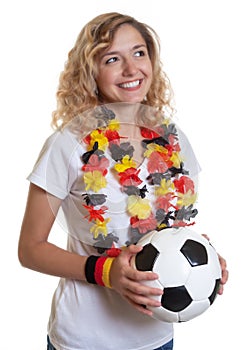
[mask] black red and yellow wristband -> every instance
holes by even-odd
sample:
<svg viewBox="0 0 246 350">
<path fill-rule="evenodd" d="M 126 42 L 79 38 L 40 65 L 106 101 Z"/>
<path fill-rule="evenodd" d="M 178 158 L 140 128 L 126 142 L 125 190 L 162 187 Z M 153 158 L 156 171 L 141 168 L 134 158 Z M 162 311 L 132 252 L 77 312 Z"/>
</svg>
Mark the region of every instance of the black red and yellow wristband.
<svg viewBox="0 0 246 350">
<path fill-rule="evenodd" d="M 115 258 L 113 257 L 103 257 L 91 255 L 87 259 L 85 266 L 85 276 L 88 283 L 96 284 L 102 286 L 108 287 L 109 288 L 113 288 L 111 287 L 110 278 L 110 272 L 111 266 Z"/>
<path fill-rule="evenodd" d="M 92 255 L 88 257 L 85 266 L 85 276 L 88 283 L 96 284 L 102 286 L 109 287 L 107 288 L 112 288 L 110 280 L 110 272 L 112 264 L 115 258 L 121 253 L 121 249 L 117 248 L 111 248 L 106 251 L 107 256 L 96 256 Z"/>
</svg>

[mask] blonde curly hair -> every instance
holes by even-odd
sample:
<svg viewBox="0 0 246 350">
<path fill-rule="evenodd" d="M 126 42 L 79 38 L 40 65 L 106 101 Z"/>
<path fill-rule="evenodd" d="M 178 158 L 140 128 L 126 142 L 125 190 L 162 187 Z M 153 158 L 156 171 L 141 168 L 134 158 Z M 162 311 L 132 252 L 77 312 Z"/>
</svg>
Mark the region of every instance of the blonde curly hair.
<svg viewBox="0 0 246 350">
<path fill-rule="evenodd" d="M 112 42 L 115 33 L 120 26 L 124 24 L 129 24 L 139 31 L 146 43 L 149 56 L 152 64 L 153 74 L 153 78 L 151 86 L 143 104 L 154 107 L 160 111 L 164 108 L 172 112 L 173 111 L 172 102 L 172 89 L 168 78 L 166 74 L 162 69 L 162 64 L 160 58 L 160 43 L 159 38 L 155 31 L 149 26 L 138 21 L 133 17 L 115 12 L 111 12 L 97 16 L 85 25 L 81 31 L 72 50 L 68 54 L 68 58 L 63 71 L 60 76 L 59 84 L 56 96 L 57 98 L 57 108 L 52 115 L 52 125 L 54 128 L 63 127 L 71 121 L 75 117 L 82 114 L 85 111 L 94 108 L 100 104 L 99 98 L 97 94 L 97 87 L 95 79 L 97 75 L 97 68 L 96 59 L 101 51 L 109 47 Z"/>
</svg>

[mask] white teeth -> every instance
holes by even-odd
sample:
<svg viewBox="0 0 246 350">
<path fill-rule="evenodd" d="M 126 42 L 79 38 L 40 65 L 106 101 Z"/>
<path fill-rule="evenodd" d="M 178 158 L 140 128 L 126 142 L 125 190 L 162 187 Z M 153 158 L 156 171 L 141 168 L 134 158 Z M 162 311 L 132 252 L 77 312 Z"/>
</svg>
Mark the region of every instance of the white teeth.
<svg viewBox="0 0 246 350">
<path fill-rule="evenodd" d="M 120 84 L 120 87 L 125 88 L 132 88 L 137 86 L 141 83 L 140 82 L 139 80 L 136 81 L 122 84 Z"/>
</svg>

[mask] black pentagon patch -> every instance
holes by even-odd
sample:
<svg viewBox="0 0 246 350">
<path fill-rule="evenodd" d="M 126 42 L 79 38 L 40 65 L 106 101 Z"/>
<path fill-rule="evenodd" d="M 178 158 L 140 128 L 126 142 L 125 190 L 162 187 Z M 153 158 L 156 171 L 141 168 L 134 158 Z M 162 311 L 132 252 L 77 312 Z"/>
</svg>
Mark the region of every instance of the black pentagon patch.
<svg viewBox="0 0 246 350">
<path fill-rule="evenodd" d="M 212 305 L 217 295 L 220 285 L 220 281 L 221 281 L 220 279 L 216 279 L 215 286 L 213 291 L 209 298 L 210 304 L 211 305 Z"/>
<path fill-rule="evenodd" d="M 178 287 L 172 287 L 166 288 L 164 289 L 164 293 L 161 300 L 161 303 L 164 308 L 173 312 L 178 312 L 184 310 L 192 301 L 192 299 L 185 287 L 186 286 L 180 286 Z"/>
<path fill-rule="evenodd" d="M 138 253 L 135 258 L 135 263 L 137 270 L 144 271 L 152 271 L 154 264 L 156 260 L 160 253 L 159 254 L 158 250 L 150 243 L 144 246 L 141 252 Z"/>
<path fill-rule="evenodd" d="M 184 244 L 180 250 L 192 267 L 202 265 L 204 265 L 208 263 L 208 257 L 207 252 L 205 246 L 198 242 L 190 239 L 188 239 Z"/>
</svg>

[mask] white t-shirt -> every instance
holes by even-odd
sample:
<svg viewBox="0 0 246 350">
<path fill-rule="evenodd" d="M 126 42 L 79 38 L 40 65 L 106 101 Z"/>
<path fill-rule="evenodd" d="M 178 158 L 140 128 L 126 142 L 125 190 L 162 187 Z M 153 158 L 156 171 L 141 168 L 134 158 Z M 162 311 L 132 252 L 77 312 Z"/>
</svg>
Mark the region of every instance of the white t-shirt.
<svg viewBox="0 0 246 350">
<path fill-rule="evenodd" d="M 108 350 L 112 349 L 125 350 L 151 350 L 159 347 L 172 339 L 173 335 L 173 328 L 172 324 L 162 322 L 141 314 L 129 304 L 115 291 L 107 288 L 76 280 L 61 279 L 54 294 L 48 328 L 48 332 L 51 342 L 57 350 Z M 68 234 L 67 249 L 81 255 L 99 255 L 94 247 L 95 241 L 90 231 L 91 224 L 85 217 L 88 213 L 83 206 L 83 195 L 86 191 L 82 178 L 82 164 L 81 157 L 86 151 L 85 145 L 79 142 L 75 134 L 67 128 L 63 132 L 58 131 L 51 135 L 45 143 L 33 170 L 28 179 L 33 183 L 62 200 L 61 213 L 58 213 L 57 219 Z M 108 187 L 101 192 L 107 195 L 107 200 L 104 205 L 108 207 L 108 212 L 111 219 L 109 223 L 109 232 L 113 232 L 118 240 L 113 243 L 120 247 L 132 238 L 128 235 L 129 217 L 125 210 L 127 195 L 121 191 L 119 181 L 110 171 L 107 176 Z M 187 155 L 187 164 L 190 171 L 197 175 L 198 165 L 192 150 L 185 136 L 181 132 L 180 142 Z M 144 161 L 140 166 L 140 174 L 143 179 L 148 175 Z M 147 195 L 151 198 L 152 194 L 150 190 Z"/>
</svg>

